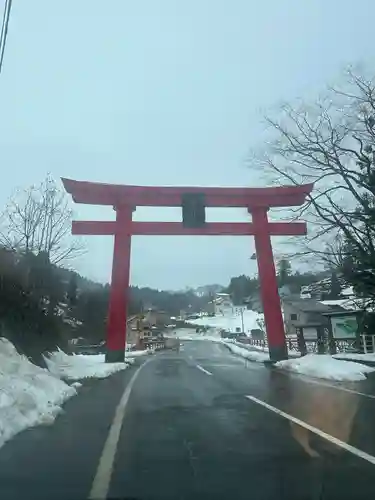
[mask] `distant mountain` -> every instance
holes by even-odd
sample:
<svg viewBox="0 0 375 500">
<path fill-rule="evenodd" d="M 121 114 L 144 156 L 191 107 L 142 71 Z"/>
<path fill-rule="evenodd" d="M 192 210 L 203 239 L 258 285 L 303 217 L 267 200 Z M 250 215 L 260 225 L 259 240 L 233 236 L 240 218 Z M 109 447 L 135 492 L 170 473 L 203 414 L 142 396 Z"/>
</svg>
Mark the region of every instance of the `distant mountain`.
<svg viewBox="0 0 375 500">
<path fill-rule="evenodd" d="M 55 266 L 55 269 L 58 274 L 60 281 L 66 285 L 67 285 L 75 274 L 77 281 L 77 287 L 79 292 L 93 291 L 102 289 L 105 285 L 94 281 L 84 277 L 75 271 L 71 270 L 61 267 Z"/>
</svg>

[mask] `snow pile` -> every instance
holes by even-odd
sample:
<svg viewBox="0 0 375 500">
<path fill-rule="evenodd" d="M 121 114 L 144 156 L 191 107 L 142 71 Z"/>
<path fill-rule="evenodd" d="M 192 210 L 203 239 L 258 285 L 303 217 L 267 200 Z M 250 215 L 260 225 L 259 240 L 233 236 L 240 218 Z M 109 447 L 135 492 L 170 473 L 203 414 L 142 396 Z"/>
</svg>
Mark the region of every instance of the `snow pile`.
<svg viewBox="0 0 375 500">
<path fill-rule="evenodd" d="M 134 357 L 150 353 L 147 351 L 132 351 L 126 355 L 126 362 L 110 364 L 105 364 L 105 355 L 68 355 L 60 350 L 49 355 L 45 360 L 48 370 L 32 364 L 25 356 L 19 354 L 11 342 L 4 338 L 0 338 L 0 447 L 16 434 L 23 430 L 37 425 L 54 423 L 55 418 L 62 410 L 61 405 L 71 397 L 77 395 L 77 389 L 81 387 L 81 383 L 75 382 L 70 386 L 61 379 L 74 381 L 85 378 L 104 378 L 125 368 L 134 361 Z"/>
<path fill-rule="evenodd" d="M 126 362 L 106 364 L 104 355 L 68 355 L 62 351 L 59 350 L 44 358 L 48 368 L 48 369 L 52 374 L 59 378 L 67 380 L 77 380 L 87 378 L 105 378 L 114 373 L 127 368 Z"/>
<path fill-rule="evenodd" d="M 154 354 L 155 351 L 152 349 L 145 349 L 147 350 L 142 350 L 126 351 L 125 354 L 125 358 L 127 362 L 129 359 L 141 356 Z"/>
<path fill-rule="evenodd" d="M 140 350 L 136 351 L 125 351 L 124 362 L 130 364 L 134 363 L 134 358 L 141 356 L 153 354 L 155 352 L 152 350 Z M 75 356 L 79 358 L 87 360 L 91 363 L 105 363 L 105 354 L 76 354 Z"/>
<path fill-rule="evenodd" d="M 61 379 L 70 380 L 78 380 L 86 378 L 105 378 L 112 374 L 127 368 L 127 366 L 134 363 L 136 357 L 153 354 L 153 350 L 126 351 L 124 361 L 125 362 L 105 364 L 105 354 L 86 354 L 68 355 L 60 350 L 49 355 L 49 358 L 45 357 L 45 361 L 50 372 Z"/>
<path fill-rule="evenodd" d="M 62 402 L 77 394 L 76 389 L 57 378 L 48 371 L 33 364 L 24 356 L 20 355 L 12 344 L 6 339 L 0 337 L 0 447 L 8 440 L 16 434 L 25 429 L 40 424 L 51 424 L 61 409 Z"/>
<path fill-rule="evenodd" d="M 222 341 L 221 343 L 225 344 L 229 350 L 235 354 L 240 356 L 251 361 L 260 362 L 264 363 L 263 362 L 270 359 L 268 353 L 261 352 L 259 351 L 255 351 L 249 350 L 239 346 L 238 344 Z"/>
<path fill-rule="evenodd" d="M 336 360 L 329 355 L 324 355 L 310 354 L 303 357 L 281 361 L 274 363 L 276 367 L 288 370 L 308 376 L 340 381 L 356 381 L 365 380 L 367 373 L 375 372 L 375 368 L 370 367 L 356 362 Z"/>
<path fill-rule="evenodd" d="M 182 341 L 193 341 L 197 340 L 208 341 L 216 341 L 221 340 L 221 336 L 219 330 L 211 329 L 207 332 L 202 332 L 198 333 L 191 329 L 181 328 L 164 334 L 164 338 L 177 338 Z"/>
<path fill-rule="evenodd" d="M 175 337 L 182 341 L 207 341 L 216 342 L 221 341 L 221 338 L 219 334 L 217 335 L 212 334 L 208 335 L 192 334 L 184 334 L 178 333 Z M 169 338 L 173 338 L 173 336 L 169 336 Z"/>
</svg>

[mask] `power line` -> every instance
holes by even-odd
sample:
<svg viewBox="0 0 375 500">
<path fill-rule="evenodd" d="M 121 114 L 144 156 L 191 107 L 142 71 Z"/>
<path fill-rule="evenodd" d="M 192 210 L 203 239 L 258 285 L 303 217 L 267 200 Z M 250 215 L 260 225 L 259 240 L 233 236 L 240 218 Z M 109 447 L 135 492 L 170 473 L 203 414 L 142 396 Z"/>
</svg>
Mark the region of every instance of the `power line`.
<svg viewBox="0 0 375 500">
<path fill-rule="evenodd" d="M 10 15 L 12 4 L 12 0 L 6 0 L 5 4 L 4 9 L 2 24 L 0 38 L 0 72 L 1 74 L 3 63 L 5 50 L 6 40 L 7 39 L 8 27 Z"/>
<path fill-rule="evenodd" d="M 6 16 L 7 6 L 8 0 L 6 0 L 5 4 L 4 5 L 4 9 L 2 23 L 0 39 L 0 48 L 2 47 L 3 43 L 4 34 L 5 26 Z"/>
</svg>

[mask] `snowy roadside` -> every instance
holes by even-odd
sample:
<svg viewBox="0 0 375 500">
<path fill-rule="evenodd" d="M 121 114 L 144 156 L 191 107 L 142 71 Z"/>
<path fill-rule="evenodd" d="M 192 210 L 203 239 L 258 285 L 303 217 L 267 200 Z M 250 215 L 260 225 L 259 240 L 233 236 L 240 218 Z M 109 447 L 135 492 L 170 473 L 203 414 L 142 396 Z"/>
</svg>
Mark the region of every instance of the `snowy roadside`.
<svg viewBox="0 0 375 500">
<path fill-rule="evenodd" d="M 134 358 L 150 355 L 155 353 L 155 351 L 150 349 L 148 350 L 125 351 L 124 362 L 128 364 L 132 364 L 134 362 Z M 95 362 L 104 363 L 105 361 L 105 354 L 76 354 L 75 356 L 81 359 L 85 359 L 89 361 L 95 360 Z"/>
<path fill-rule="evenodd" d="M 235 354 L 240 356 L 248 360 L 256 362 L 260 362 L 262 363 L 270 359 L 268 353 L 263 352 L 255 350 L 254 351 L 244 348 L 233 342 L 227 342 L 223 341 L 219 342 L 226 346 L 229 350 Z"/>
<path fill-rule="evenodd" d="M 375 368 L 356 362 L 348 360 L 336 359 L 332 355 L 309 354 L 302 357 L 294 357 L 287 360 L 274 363 L 277 368 L 305 375 L 311 377 L 329 380 L 342 381 L 358 381 L 365 380 L 368 374 L 375 372 Z M 209 341 L 223 344 L 235 354 L 251 361 L 260 362 L 268 361 L 269 357 L 268 350 L 259 350 L 252 346 L 246 347 L 241 345 L 233 340 L 226 339 L 222 339 L 218 333 L 214 333 L 210 335 L 193 333 L 188 334 L 180 330 L 175 333 L 181 340 L 190 340 Z M 370 359 L 375 360 L 375 355 L 359 355 L 348 354 L 348 358 L 353 359 L 353 355 L 358 361 L 364 361 Z M 343 355 L 335 355 L 341 358 Z"/>
<path fill-rule="evenodd" d="M 78 380 L 89 378 L 105 378 L 112 374 L 125 369 L 134 362 L 134 357 L 146 355 L 149 351 L 131 351 L 126 353 L 126 358 L 123 363 L 106 364 L 104 355 L 68 355 L 62 351 L 57 351 L 45 357 L 47 368 L 42 368 L 30 362 L 28 358 L 19 354 L 11 342 L 4 338 L 0 338 L 0 447 L 15 435 L 28 428 L 40 425 L 52 424 L 58 414 L 62 412 L 63 403 L 77 394 L 77 389 L 82 385 Z M 71 382 L 70 386 L 67 381 Z"/>
<path fill-rule="evenodd" d="M 69 355 L 60 350 L 44 357 L 49 372 L 60 379 L 74 381 L 89 378 L 95 378 L 100 379 L 105 378 L 112 374 L 127 368 L 127 363 L 119 363 L 105 364 L 105 355 Z"/>
<path fill-rule="evenodd" d="M 263 362 L 269 359 L 268 351 L 264 352 L 254 349 L 253 351 L 252 346 L 248 348 L 233 340 L 229 339 L 225 339 L 221 338 L 220 334 L 214 331 L 211 335 L 203 334 L 199 334 L 191 332 L 190 334 L 184 333 L 182 329 L 173 334 L 165 335 L 168 337 L 178 337 L 182 341 L 202 341 L 219 343 L 226 346 L 231 352 L 249 360 L 257 362 Z"/>
<path fill-rule="evenodd" d="M 375 372 L 375 368 L 359 363 L 351 361 L 339 360 L 335 359 L 330 355 L 309 354 L 299 358 L 276 362 L 275 367 L 316 378 L 339 381 L 361 381 L 367 378 L 367 374 Z"/>
<path fill-rule="evenodd" d="M 293 357 L 287 360 L 274 363 L 277 368 L 286 370 L 305 375 L 311 377 L 339 381 L 358 381 L 366 379 L 368 373 L 375 372 L 375 368 L 354 361 L 338 359 L 328 354 L 324 355 L 318 354 L 309 354 L 302 357 L 293 353 Z M 252 361 L 263 362 L 269 360 L 268 351 L 257 351 L 253 352 L 237 346 L 238 344 L 232 344 L 227 343 L 228 348 L 234 353 Z M 363 357 L 369 355 L 358 355 L 358 360 L 364 361 Z M 375 361 L 375 355 L 371 358 Z"/>
<path fill-rule="evenodd" d="M 278 368 L 311 377 L 329 380 L 342 381 L 360 381 L 367 379 L 367 374 L 375 372 L 375 368 L 356 362 L 348 360 L 336 359 L 332 356 L 328 354 L 324 355 L 316 354 L 309 354 L 305 356 L 294 357 L 287 360 L 277 362 L 274 366 Z M 241 347 L 236 343 L 223 342 L 234 353 L 251 361 L 262 362 L 269 360 L 268 352 L 256 351 L 250 351 Z M 358 360 L 363 360 L 363 356 L 369 355 L 358 355 Z M 375 356 L 373 356 L 372 360 L 375 360 Z"/>
<path fill-rule="evenodd" d="M 357 381 L 366 379 L 367 374 L 374 372 L 375 358 L 375 354 L 338 354 L 332 356 L 328 355 L 309 354 L 303 357 L 294 351 L 289 350 L 289 359 L 275 364 L 278 368 L 306 375 L 311 377 L 339 381 Z M 219 329 L 235 332 L 237 328 L 241 327 L 241 317 L 237 316 L 219 317 L 203 317 L 193 321 L 198 326 L 209 326 L 215 331 L 214 335 L 207 335 L 205 340 L 211 340 L 225 344 L 232 352 L 252 361 L 265 361 L 269 359 L 267 347 L 252 345 L 240 347 L 239 343 L 219 338 L 218 333 Z M 259 328 L 264 320 L 264 316 L 253 311 L 247 310 L 243 313 L 244 332 L 248 332 L 253 328 Z M 198 340 L 199 334 L 194 337 L 190 335 L 191 339 Z M 203 340 L 203 336 L 199 339 Z"/>
</svg>

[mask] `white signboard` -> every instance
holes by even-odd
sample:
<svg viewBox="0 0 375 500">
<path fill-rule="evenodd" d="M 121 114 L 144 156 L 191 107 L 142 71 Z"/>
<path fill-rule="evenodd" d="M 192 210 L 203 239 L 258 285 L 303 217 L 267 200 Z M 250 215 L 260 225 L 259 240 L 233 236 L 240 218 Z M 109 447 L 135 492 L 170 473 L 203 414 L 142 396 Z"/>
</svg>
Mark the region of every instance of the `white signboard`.
<svg viewBox="0 0 375 500">
<path fill-rule="evenodd" d="M 335 317 L 331 317 L 331 321 L 332 327 L 333 338 L 338 338 L 345 339 L 343 338 L 351 339 L 355 339 L 357 334 L 357 319 L 355 315 L 349 315 L 351 316 Z"/>
</svg>

